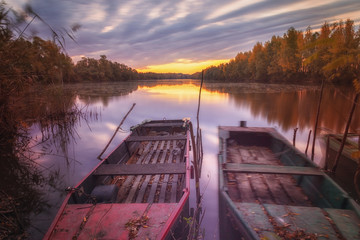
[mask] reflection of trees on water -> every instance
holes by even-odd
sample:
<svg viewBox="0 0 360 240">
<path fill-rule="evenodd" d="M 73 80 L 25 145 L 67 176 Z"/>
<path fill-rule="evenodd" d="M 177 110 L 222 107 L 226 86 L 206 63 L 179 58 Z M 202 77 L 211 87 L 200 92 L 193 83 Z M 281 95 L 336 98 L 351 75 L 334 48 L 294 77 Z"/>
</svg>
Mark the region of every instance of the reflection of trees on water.
<svg viewBox="0 0 360 240">
<path fill-rule="evenodd" d="M 229 96 L 238 107 L 245 107 L 249 108 L 254 117 L 261 117 L 267 119 L 269 124 L 278 125 L 285 131 L 299 127 L 300 129 L 313 128 L 315 121 L 318 101 L 319 99 L 319 89 L 313 87 L 302 89 L 285 85 L 285 91 L 280 91 L 282 85 L 252 85 L 252 84 L 232 86 L 212 85 L 210 83 L 208 88 L 212 91 L 217 91 L 230 93 Z M 343 132 L 355 92 L 350 87 L 337 88 L 329 87 L 324 90 L 323 97 L 319 119 L 320 119 L 319 126 L 324 129 L 329 129 L 333 132 Z M 359 129 L 360 125 L 360 109 L 358 108 L 353 118 L 350 131 L 354 132 Z"/>
<path fill-rule="evenodd" d="M 64 87 L 74 92 L 79 98 L 84 103 L 89 105 L 97 103 L 102 103 L 103 106 L 108 106 L 109 101 L 115 97 L 125 96 L 135 91 L 140 87 L 153 87 L 161 85 L 181 85 L 186 82 L 187 83 L 200 84 L 199 80 L 190 80 L 172 79 L 168 80 L 145 80 L 122 82 L 113 82 L 95 83 L 91 83 L 69 84 Z"/>
<path fill-rule="evenodd" d="M 39 171 L 36 170 L 34 162 L 31 161 L 26 150 L 30 142 L 30 138 L 26 135 L 26 125 L 17 123 L 13 115 L 10 115 L 8 109 L 3 109 L 2 113 L 0 127 L 0 183 L 0 212 L 0 239 L 11 237 L 15 238 L 19 237 L 21 238 L 25 237 L 24 230 L 28 223 L 27 218 L 31 211 L 39 212 L 43 206 L 41 196 L 33 185 L 42 185 L 43 179 Z"/>
<path fill-rule="evenodd" d="M 279 125 L 285 131 L 299 127 L 300 129 L 313 128 L 315 122 L 318 99 L 319 99 L 319 91 L 313 91 L 308 90 L 304 91 L 275 93 L 259 93 L 235 95 L 232 96 L 236 103 L 241 105 L 245 104 L 250 108 L 251 112 L 255 117 L 260 116 L 266 119 L 269 123 Z M 323 96 L 323 101 L 321 107 L 321 112 L 319 117 L 320 121 L 320 126 L 323 128 L 330 129 L 334 132 L 342 132 L 345 126 L 347 117 L 351 106 L 351 101 L 348 100 L 353 98 L 353 93 L 348 94 L 349 99 L 345 98 L 336 91 L 332 89 L 325 89 Z M 352 122 L 352 131 L 355 131 L 359 126 L 359 114 L 356 114 Z"/>
<path fill-rule="evenodd" d="M 267 93 L 254 93 L 234 95 L 230 96 L 234 99 L 236 105 L 250 108 L 250 111 L 254 117 L 261 117 L 266 119 L 269 124 L 279 125 L 284 131 L 297 127 L 303 128 L 312 126 L 313 122 L 311 120 L 315 112 L 316 98 L 312 99 L 308 91 L 291 92 Z M 315 110 L 311 109 L 314 107 Z M 315 102 L 311 101 L 315 100 Z"/>
<path fill-rule="evenodd" d="M 88 105 L 89 105 L 101 102 L 103 106 L 107 106 L 111 98 L 119 96 L 124 96 L 129 94 L 138 89 L 138 83 L 134 81 L 132 82 L 109 82 L 103 83 L 71 84 L 65 86 L 65 88 L 73 92 L 78 96 L 81 101 Z"/>
<path fill-rule="evenodd" d="M 68 164 L 72 161 L 69 157 L 67 148 L 69 140 L 74 139 L 75 129 L 80 119 L 86 118 L 82 110 L 75 105 L 75 96 L 73 93 L 57 87 L 40 87 L 25 92 L 13 97 L 8 101 L 12 103 L 1 107 L 0 142 L 0 152 L 1 156 L 0 169 L 0 194 L 1 198 L 0 205 L 0 238 L 14 237 L 18 237 L 22 238 L 26 237 L 25 230 L 29 224 L 29 214 L 43 211 L 47 205 L 40 190 L 46 185 L 54 188 L 58 188 L 59 178 L 58 171 L 45 168 L 35 161 L 44 154 L 58 154 L 53 152 L 54 146 L 63 157 Z M 36 139 L 31 138 L 29 131 L 31 125 L 37 124 L 41 134 L 40 138 Z M 43 146 L 40 153 L 35 149 L 39 149 L 39 145 Z M 96 113 L 92 116 L 96 118 Z"/>
</svg>

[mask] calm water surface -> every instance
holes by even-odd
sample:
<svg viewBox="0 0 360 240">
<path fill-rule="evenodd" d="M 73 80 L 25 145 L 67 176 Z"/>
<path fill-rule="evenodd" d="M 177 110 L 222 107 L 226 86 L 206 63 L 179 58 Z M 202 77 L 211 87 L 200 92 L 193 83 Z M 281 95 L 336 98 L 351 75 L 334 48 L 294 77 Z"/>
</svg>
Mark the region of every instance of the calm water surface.
<svg viewBox="0 0 360 240">
<path fill-rule="evenodd" d="M 48 147 L 54 149 L 51 155 L 45 155 L 37 161 L 45 169 L 50 169 L 57 172 L 56 187 L 48 187 L 43 189 L 50 208 L 33 217 L 31 232 L 33 238 L 41 238 L 49 226 L 65 196 L 64 189 L 68 186 L 73 186 L 88 174 L 99 161 L 97 157 L 109 140 L 120 122 L 132 105 L 136 103 L 135 108 L 127 118 L 118 134 L 104 155 L 105 156 L 120 143 L 123 138 L 129 134 L 130 127 L 139 123 L 146 119 L 181 119 L 188 116 L 192 119 L 195 129 L 198 96 L 200 83 L 195 80 L 176 80 L 171 81 L 147 81 L 124 83 L 84 84 L 65 86 L 76 90 L 77 96 L 75 101 L 79 107 L 83 107 L 91 117 L 78 123 L 75 128 L 73 135 L 66 143 Z M 217 126 L 222 125 L 239 125 L 240 120 L 247 121 L 247 126 L 274 127 L 292 143 L 294 128 L 298 128 L 296 142 L 296 147 L 304 152 L 309 131 L 314 125 L 319 92 L 317 87 L 308 87 L 282 86 L 276 85 L 236 84 L 225 85 L 205 83 L 201 97 L 200 122 L 203 139 L 204 157 L 201 175 L 201 191 L 203 198 L 204 219 L 202 225 L 205 232 L 205 239 L 218 239 L 219 235 L 218 221 L 218 188 L 217 159 L 218 147 Z M 342 131 L 345 125 L 347 114 L 350 108 L 352 94 L 348 89 L 335 91 L 334 87 L 325 90 L 321 117 L 321 129 L 336 132 Z M 321 165 L 322 153 L 318 140 L 316 144 L 315 161 Z M 32 132 L 34 136 L 41 136 L 38 126 L 34 124 Z M 191 200 L 193 205 L 195 193 L 192 189 Z M 353 122 L 357 123 L 359 114 L 356 114 Z M 359 127 L 354 124 L 351 129 L 355 130 Z M 308 152 L 311 153 L 311 144 Z"/>
</svg>

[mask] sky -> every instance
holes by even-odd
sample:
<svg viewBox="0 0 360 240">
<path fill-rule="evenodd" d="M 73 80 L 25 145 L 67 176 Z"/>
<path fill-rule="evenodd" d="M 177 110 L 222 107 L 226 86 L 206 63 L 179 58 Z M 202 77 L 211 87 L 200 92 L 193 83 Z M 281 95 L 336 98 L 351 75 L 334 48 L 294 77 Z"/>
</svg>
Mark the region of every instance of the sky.
<svg viewBox="0 0 360 240">
<path fill-rule="evenodd" d="M 99 59 L 101 55 L 106 55 L 109 60 L 119 62 L 143 72 L 170 72 L 193 73 L 212 65 L 217 65 L 235 57 L 237 53 L 251 50 L 256 43 L 269 41 L 273 35 L 282 36 L 291 26 L 298 30 L 305 30 L 308 26 L 317 31 L 326 21 L 330 23 L 336 21 L 350 19 L 355 21 L 357 28 L 360 20 L 360 0 L 220 0 L 80 0 L 5 0 L 8 7 L 17 10 L 21 9 L 26 3 L 30 4 L 34 11 L 55 30 L 70 29 L 73 24 L 80 24 L 81 28 L 74 34 L 76 42 L 66 38 L 66 51 L 75 63 L 83 57 Z M 47 27 L 35 18 L 25 33 L 29 35 L 35 32 L 45 39 L 52 39 Z"/>
</svg>

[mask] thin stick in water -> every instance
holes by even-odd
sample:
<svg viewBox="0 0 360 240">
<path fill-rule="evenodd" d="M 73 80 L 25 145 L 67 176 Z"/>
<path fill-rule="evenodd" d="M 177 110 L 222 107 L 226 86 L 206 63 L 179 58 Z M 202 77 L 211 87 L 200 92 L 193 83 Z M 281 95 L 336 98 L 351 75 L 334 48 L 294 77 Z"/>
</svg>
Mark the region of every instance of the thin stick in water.
<svg viewBox="0 0 360 240">
<path fill-rule="evenodd" d="M 331 171 L 335 173 L 338 165 L 339 160 L 341 156 L 347 138 L 348 132 L 351 122 L 353 114 L 357 105 L 360 94 L 360 93 L 356 93 L 356 94 L 353 101 L 352 107 L 349 114 L 348 120 L 346 124 L 345 130 L 341 144 L 336 156 L 334 165 L 331 170 Z"/>
<path fill-rule="evenodd" d="M 298 128 L 294 128 L 293 141 L 293 145 L 295 148 L 296 139 L 296 135 Z"/>
<path fill-rule="evenodd" d="M 136 103 L 133 103 L 132 107 L 130 109 L 124 117 L 115 131 L 113 135 L 109 141 L 108 143 L 103 150 L 99 155 L 97 158 L 100 160 L 102 160 L 101 157 L 102 155 L 106 150 L 112 141 L 118 131 L 127 117 L 133 109 L 135 107 Z"/>
<path fill-rule="evenodd" d="M 312 131 L 310 128 L 308 136 L 307 143 L 305 151 L 306 156 L 307 154 L 307 153 L 309 145 L 311 135 Z"/>
<path fill-rule="evenodd" d="M 317 129 L 319 119 L 320 111 L 321 104 L 322 98 L 324 87 L 324 80 L 323 78 L 322 82 L 320 94 L 319 99 L 316 118 L 314 129 L 314 133 L 312 147 L 311 160 L 314 161 L 315 149 L 315 144 Z"/>
</svg>

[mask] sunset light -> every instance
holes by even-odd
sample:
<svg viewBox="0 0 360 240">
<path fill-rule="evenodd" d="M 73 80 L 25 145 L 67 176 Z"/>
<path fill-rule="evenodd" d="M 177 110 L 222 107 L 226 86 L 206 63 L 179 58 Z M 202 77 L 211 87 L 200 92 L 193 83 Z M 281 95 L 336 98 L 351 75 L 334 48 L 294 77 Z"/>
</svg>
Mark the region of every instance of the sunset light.
<svg viewBox="0 0 360 240">
<path fill-rule="evenodd" d="M 214 60 L 210 60 L 199 62 L 194 62 L 190 60 L 186 59 L 179 59 L 175 62 L 158 65 L 151 65 L 144 68 L 140 68 L 136 71 L 143 72 L 168 73 L 179 73 L 190 74 L 198 72 L 200 72 L 204 69 L 210 66 L 216 66 L 222 63 L 230 62 L 229 61 L 229 59 Z"/>
<path fill-rule="evenodd" d="M 188 101 L 193 102 L 197 100 L 199 95 L 199 89 L 200 87 L 194 84 L 191 83 L 187 84 L 179 84 L 173 85 L 167 84 L 157 85 L 152 87 L 146 86 L 139 86 L 139 91 L 150 92 L 148 93 L 156 94 L 156 98 L 162 98 L 165 100 L 173 99 L 177 99 L 180 103 L 184 101 Z M 215 91 L 210 91 L 202 88 L 201 98 L 205 101 L 209 103 L 214 102 L 218 102 L 225 98 L 226 100 L 228 97 L 228 93 L 223 93 Z"/>
<path fill-rule="evenodd" d="M 357 159 L 360 147 L 360 77 L 360 0 L 283 1 L 267 0 L 187 0 L 175 1 L 141 0 L 112 1 L 56 0 L 0 0 L 0 70 L 0 157 L 1 161 L 0 176 L 0 239 L 192 239 L 318 239 L 360 239 L 360 166 Z"/>
</svg>

